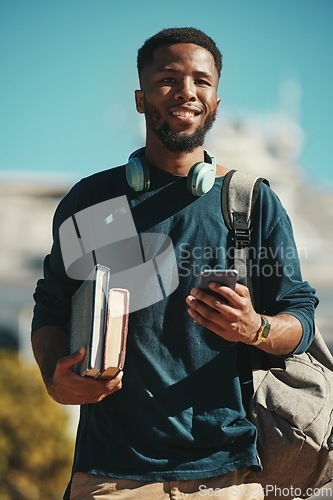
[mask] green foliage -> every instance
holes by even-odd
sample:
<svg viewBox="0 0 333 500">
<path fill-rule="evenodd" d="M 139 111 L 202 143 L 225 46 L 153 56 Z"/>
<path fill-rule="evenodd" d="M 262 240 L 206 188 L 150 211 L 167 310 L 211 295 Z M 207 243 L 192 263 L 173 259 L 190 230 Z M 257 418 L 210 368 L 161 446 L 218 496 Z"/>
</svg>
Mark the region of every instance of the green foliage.
<svg viewBox="0 0 333 500">
<path fill-rule="evenodd" d="M 26 365 L 19 361 L 17 355 L 8 352 L 0 351 L 0 500 L 60 500 L 69 477 L 73 451 L 73 442 L 68 433 L 68 416 L 64 409 L 48 396 L 37 367 Z"/>
</svg>

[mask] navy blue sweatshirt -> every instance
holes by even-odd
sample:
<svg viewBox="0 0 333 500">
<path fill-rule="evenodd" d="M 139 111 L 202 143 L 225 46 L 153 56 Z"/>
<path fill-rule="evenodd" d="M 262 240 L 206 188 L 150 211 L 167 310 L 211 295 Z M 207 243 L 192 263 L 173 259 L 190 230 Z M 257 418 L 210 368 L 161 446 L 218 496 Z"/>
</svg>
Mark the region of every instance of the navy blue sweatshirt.
<svg viewBox="0 0 333 500">
<path fill-rule="evenodd" d="M 96 174 L 79 182 L 61 202 L 55 214 L 53 232 L 54 242 L 51 254 L 45 258 L 43 279 L 39 280 L 34 297 L 36 302 L 32 332 L 43 326 L 57 325 L 68 331 L 71 311 L 71 298 L 81 281 L 67 277 L 61 253 L 59 229 L 62 223 L 74 214 L 104 201 L 126 195 L 138 234 L 159 233 L 171 237 L 176 258 L 179 284 L 171 294 L 142 309 L 130 313 L 127 352 L 122 389 L 99 403 L 82 406 L 77 438 L 73 470 L 110 476 L 152 481 L 203 478 L 226 473 L 249 466 L 259 467 L 256 446 L 256 432 L 254 426 L 248 421 L 242 400 L 241 380 L 249 367 L 238 365 L 239 343 L 226 341 L 194 322 L 187 312 L 186 297 L 192 288 L 198 285 L 200 271 L 208 267 L 225 267 L 227 258 L 227 231 L 221 213 L 221 189 L 223 177 L 217 178 L 211 191 L 199 198 L 187 193 L 185 179 L 151 167 L 151 186 L 149 192 L 136 194 L 127 186 L 124 166 Z M 294 352 L 305 351 L 314 336 L 314 310 L 318 302 L 314 291 L 302 278 L 290 221 L 278 198 L 268 186 L 262 185 L 256 204 L 251 246 L 252 270 L 256 311 L 267 314 L 290 313 L 299 319 L 303 328 L 302 340 Z M 143 295 L 148 284 L 142 283 Z"/>
</svg>

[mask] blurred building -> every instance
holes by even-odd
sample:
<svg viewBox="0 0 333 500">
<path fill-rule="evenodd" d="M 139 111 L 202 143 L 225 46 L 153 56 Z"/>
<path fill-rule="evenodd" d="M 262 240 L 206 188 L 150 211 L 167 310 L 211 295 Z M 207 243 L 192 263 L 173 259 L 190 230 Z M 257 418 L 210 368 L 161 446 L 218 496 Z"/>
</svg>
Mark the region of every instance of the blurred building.
<svg viewBox="0 0 333 500">
<path fill-rule="evenodd" d="M 46 183 L 36 183 L 30 180 L 20 180 L 8 177 L 0 180 L 0 232 L 1 236 L 0 255 L 0 345 L 6 347 L 17 346 L 26 358 L 31 358 L 29 325 L 33 303 L 32 296 L 36 281 L 41 275 L 43 258 L 49 251 L 51 243 L 52 218 L 57 204 L 67 189 L 67 186 L 57 186 Z"/>
</svg>

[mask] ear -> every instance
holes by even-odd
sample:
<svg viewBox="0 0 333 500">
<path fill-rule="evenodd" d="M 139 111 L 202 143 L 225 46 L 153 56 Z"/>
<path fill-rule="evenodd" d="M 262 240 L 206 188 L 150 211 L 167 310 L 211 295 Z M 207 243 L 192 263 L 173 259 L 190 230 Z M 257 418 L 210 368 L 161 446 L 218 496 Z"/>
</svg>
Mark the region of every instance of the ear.
<svg viewBox="0 0 333 500">
<path fill-rule="evenodd" d="M 136 108 L 138 112 L 138 113 L 143 114 L 145 113 L 144 98 L 144 91 L 142 90 L 136 90 L 135 92 L 135 96 Z"/>
<path fill-rule="evenodd" d="M 219 109 L 219 106 L 222 100 L 221 98 L 217 98 L 217 109 Z"/>
</svg>

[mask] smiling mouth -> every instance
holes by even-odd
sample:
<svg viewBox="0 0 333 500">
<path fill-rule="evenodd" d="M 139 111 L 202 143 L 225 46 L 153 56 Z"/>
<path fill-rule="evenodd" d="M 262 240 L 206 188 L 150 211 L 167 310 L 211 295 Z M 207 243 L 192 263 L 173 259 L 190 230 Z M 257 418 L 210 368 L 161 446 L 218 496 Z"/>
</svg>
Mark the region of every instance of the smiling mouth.
<svg viewBox="0 0 333 500">
<path fill-rule="evenodd" d="M 189 118 L 197 116 L 200 114 L 199 111 L 193 110 L 186 110 L 182 109 L 184 110 L 179 110 L 173 111 L 170 113 L 172 116 Z"/>
</svg>

